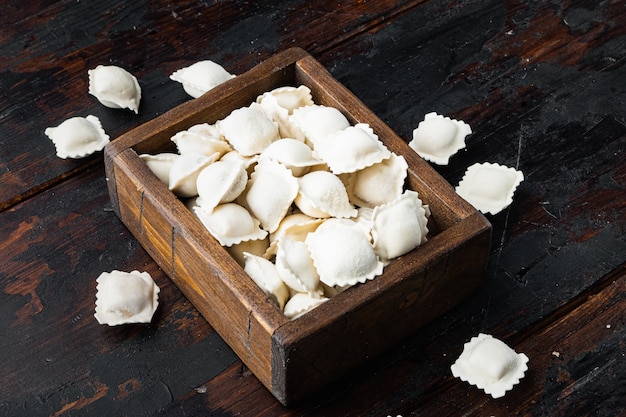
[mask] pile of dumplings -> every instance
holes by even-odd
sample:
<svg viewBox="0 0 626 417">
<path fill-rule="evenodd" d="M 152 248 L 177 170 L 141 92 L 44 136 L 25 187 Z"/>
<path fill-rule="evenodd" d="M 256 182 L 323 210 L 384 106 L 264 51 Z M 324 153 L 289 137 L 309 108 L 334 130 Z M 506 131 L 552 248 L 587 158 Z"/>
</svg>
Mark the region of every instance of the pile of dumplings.
<svg viewBox="0 0 626 417">
<path fill-rule="evenodd" d="M 293 320 L 349 287 L 370 280 L 382 274 L 385 264 L 425 243 L 428 232 L 429 207 L 423 204 L 415 191 L 404 188 L 408 167 L 404 157 L 389 151 L 369 125 L 360 123 L 352 125 L 338 109 L 314 103 L 309 88 L 305 86 L 284 86 L 262 94 L 249 106 L 237 109 L 214 124 L 198 124 L 176 134 L 171 138 L 179 152 L 140 155 L 152 172 L 180 198 L 214 237 L 243 267 L 246 272 L 289 318 Z"/>
</svg>

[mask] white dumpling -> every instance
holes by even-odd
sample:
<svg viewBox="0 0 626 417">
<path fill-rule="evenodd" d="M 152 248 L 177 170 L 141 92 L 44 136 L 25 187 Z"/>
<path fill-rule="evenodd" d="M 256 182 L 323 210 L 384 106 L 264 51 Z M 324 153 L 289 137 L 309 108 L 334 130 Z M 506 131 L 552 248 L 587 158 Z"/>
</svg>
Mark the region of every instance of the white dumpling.
<svg viewBox="0 0 626 417">
<path fill-rule="evenodd" d="M 215 124 L 221 133 L 234 149 L 239 152 L 242 156 L 251 156 L 263 152 L 270 144 L 279 139 L 279 134 L 277 125 L 264 112 L 258 108 L 258 104 L 253 103 L 251 106 L 237 109 L 233 111 L 226 117 Z"/>
<path fill-rule="evenodd" d="M 220 65 L 210 60 L 203 60 L 178 70 L 169 77 L 174 81 L 181 83 L 185 91 L 192 97 L 197 98 L 218 85 L 226 81 L 235 77 L 235 75 L 231 74 Z"/>
<path fill-rule="evenodd" d="M 203 209 L 210 211 L 220 204 L 234 201 L 246 187 L 248 177 L 243 162 L 236 160 L 231 161 L 216 161 L 203 168 L 196 179 L 197 192 L 201 200 L 201 205 Z"/>
<path fill-rule="evenodd" d="M 507 391 L 512 389 L 523 377 L 527 369 L 528 357 L 522 353 L 517 353 L 503 342 L 487 334 L 480 333 L 477 337 L 474 337 L 464 345 L 463 352 L 450 368 L 454 376 L 477 387 L 494 398 L 503 397 Z"/>
<path fill-rule="evenodd" d="M 248 183 L 247 189 L 245 191 L 245 200 L 247 206 L 255 217 L 260 220 L 262 227 L 266 230 L 271 233 L 275 231 L 286 214 L 297 195 L 299 186 L 298 181 L 289 170 L 279 163 L 268 159 L 259 161 Z"/>
<path fill-rule="evenodd" d="M 275 265 L 265 258 L 248 253 L 244 253 L 245 265 L 244 270 L 261 289 L 267 295 L 274 301 L 282 311 L 289 297 L 289 290 L 281 278 Z"/>
<path fill-rule="evenodd" d="M 315 150 L 319 158 L 325 162 L 333 173 L 337 175 L 341 174 L 354 172 L 378 163 L 390 157 L 391 153 L 367 124 L 358 124 L 333 133 L 315 143 Z"/>
<path fill-rule="evenodd" d="M 323 220 L 322 219 L 314 218 L 303 213 L 298 212 L 286 215 L 280 223 L 277 229 L 269 235 L 270 244 L 266 253 L 265 256 L 272 256 L 276 254 L 278 242 L 284 237 L 292 239 L 304 241 L 307 234 L 315 230 Z"/>
<path fill-rule="evenodd" d="M 117 66 L 109 65 L 110 66 L 98 65 L 96 68 L 88 71 L 89 81 L 89 93 L 97 98 L 100 103 L 109 108 L 126 108 L 138 113 L 139 104 L 141 99 L 141 89 L 136 77 L 124 69 Z"/>
<path fill-rule="evenodd" d="M 299 129 L 310 144 L 315 150 L 315 146 L 318 141 L 325 138 L 330 134 L 349 127 L 350 123 L 344 115 L 337 109 L 333 107 L 313 104 L 314 105 L 300 107 L 294 110 L 289 120 L 293 127 Z"/>
<path fill-rule="evenodd" d="M 272 159 L 281 163 L 291 170 L 294 176 L 300 176 L 306 173 L 310 167 L 317 165 L 323 164 L 323 162 L 314 156 L 311 148 L 303 142 L 292 138 L 284 138 L 276 141 L 271 144 L 261 153 L 260 158 L 267 158 Z"/>
<path fill-rule="evenodd" d="M 322 223 L 316 230 L 308 235 L 305 241 L 320 277 L 321 282 L 329 286 L 339 286 L 352 285 L 365 282 L 383 273 L 383 264 L 378 258 L 368 237 L 355 222 L 345 219 L 335 219 L 331 218 Z"/>
<path fill-rule="evenodd" d="M 268 233 L 259 227 L 259 221 L 252 216 L 244 207 L 234 203 L 226 203 L 218 206 L 210 212 L 199 206 L 194 207 L 194 212 L 201 222 L 207 229 L 218 241 L 223 246 L 229 247 L 247 240 L 255 240 L 264 239 Z"/>
<path fill-rule="evenodd" d="M 386 204 L 374 208 L 372 216 L 372 233 L 374 249 L 378 256 L 384 260 L 392 259 L 407 253 L 427 241 L 427 213 L 415 191 L 408 190 L 398 198 Z"/>
<path fill-rule="evenodd" d="M 128 272 L 114 270 L 110 272 L 104 272 L 96 279 L 97 283 L 96 305 L 94 316 L 99 323 L 111 326 L 132 323 L 149 323 L 158 306 L 158 296 L 160 289 L 154 282 L 149 273 L 136 271 Z"/>
<path fill-rule="evenodd" d="M 328 301 L 328 298 L 322 297 L 313 297 L 305 293 L 298 293 L 293 295 L 285 305 L 284 312 L 285 316 L 292 320 L 297 318 L 312 310 L 327 301 Z"/>
<path fill-rule="evenodd" d="M 319 297 L 323 294 L 323 290 L 320 286 L 320 278 L 307 247 L 303 241 L 295 240 L 284 236 L 278 243 L 275 263 L 278 272 L 284 283 L 297 292 L 304 292 L 315 297 Z"/>
<path fill-rule="evenodd" d="M 237 244 L 225 248 L 230 255 L 243 267 L 245 264 L 245 252 L 257 256 L 264 256 L 269 246 L 269 240 L 266 235 L 266 237 L 261 239 L 249 240 L 243 241 Z"/>
<path fill-rule="evenodd" d="M 63 121 L 59 126 L 46 128 L 44 133 L 51 139 L 55 146 L 57 156 L 64 159 L 69 158 L 82 158 L 92 154 L 103 149 L 106 144 L 109 143 L 109 137 L 105 132 L 98 118 L 92 115 L 84 117 L 73 117 Z"/>
<path fill-rule="evenodd" d="M 347 184 L 347 190 L 350 197 L 350 201 L 357 206 L 373 208 L 379 205 L 385 204 L 402 195 L 404 184 L 408 174 L 408 165 L 403 156 L 392 153 L 390 157 L 378 163 L 348 175 Z"/>
<path fill-rule="evenodd" d="M 170 170 L 174 162 L 179 156 L 179 154 L 171 153 L 162 153 L 153 155 L 149 154 L 143 154 L 139 155 L 140 159 L 145 162 L 148 167 L 157 177 L 162 182 L 167 185 L 169 185 Z"/>
<path fill-rule="evenodd" d="M 511 204 L 515 190 L 525 177 L 522 172 L 510 167 L 492 163 L 477 163 L 468 168 L 463 178 L 456 188 L 456 192 L 463 198 L 483 213 L 487 213 L 496 214 Z"/>
<path fill-rule="evenodd" d="M 215 154 L 211 156 L 206 156 L 201 154 L 189 153 L 180 156 L 174 160 L 170 170 L 169 179 L 169 184 L 168 188 L 178 196 L 183 198 L 190 197 L 194 197 L 198 195 L 197 186 L 197 179 L 201 171 L 207 166 L 212 163 L 218 158 L 219 154 Z"/>
<path fill-rule="evenodd" d="M 304 213 L 312 217 L 321 218 L 333 217 L 346 218 L 357 216 L 357 211 L 349 201 L 348 194 L 343 183 L 337 176 L 330 172 L 326 171 L 312 171 L 299 179 L 300 189 L 295 202 L 299 209 Z"/>
<path fill-rule="evenodd" d="M 279 87 L 272 90 L 261 95 L 257 98 L 257 103 L 258 103 L 265 107 L 263 103 L 271 102 L 282 109 L 284 109 L 290 114 L 297 108 L 314 104 L 312 99 L 311 90 L 306 85 L 301 85 L 297 87 L 289 86 Z"/>
<path fill-rule="evenodd" d="M 313 104 L 311 93 L 308 87 L 303 85 L 296 87 L 285 86 L 277 88 L 263 94 L 257 98 L 257 103 L 259 103 L 267 115 L 278 124 L 280 136 L 284 138 L 289 138 L 304 139 L 304 137 L 298 129 L 293 127 L 289 121 L 289 117 L 295 109 Z"/>
<path fill-rule="evenodd" d="M 439 115 L 435 111 L 425 115 L 424 119 L 413 132 L 413 138 L 408 145 L 422 157 L 427 160 L 440 165 L 447 165 L 450 157 L 466 146 L 465 141 L 466 136 L 472 133 L 470 126 L 463 122 Z"/>
<path fill-rule="evenodd" d="M 221 135 L 217 129 L 207 124 L 203 124 L 193 126 L 185 131 L 181 131 L 174 135 L 171 139 L 176 145 L 177 149 L 180 154 L 197 153 L 209 156 L 218 153 L 220 157 L 226 153 L 232 150 L 231 146 L 226 141 L 221 138 Z"/>
</svg>

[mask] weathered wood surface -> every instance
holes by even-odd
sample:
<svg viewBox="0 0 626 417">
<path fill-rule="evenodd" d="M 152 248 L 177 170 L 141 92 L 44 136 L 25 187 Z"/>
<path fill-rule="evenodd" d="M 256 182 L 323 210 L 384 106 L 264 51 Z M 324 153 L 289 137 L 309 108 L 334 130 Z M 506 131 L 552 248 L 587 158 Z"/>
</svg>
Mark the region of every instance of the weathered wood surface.
<svg viewBox="0 0 626 417">
<path fill-rule="evenodd" d="M 624 302 L 626 209 L 626 65 L 626 7 L 624 2 L 476 1 L 353 2 L 330 2 L 188 2 L 4 2 L 0 17 L 1 85 L 0 122 L 0 415 L 377 415 L 626 415 Z M 444 167 L 434 167 L 454 186 L 472 162 L 496 162 L 520 168 L 526 176 L 510 208 L 492 217 L 494 236 L 485 284 L 468 301 L 316 396 L 290 409 L 283 408 L 244 366 L 143 250 L 111 210 L 100 154 L 81 161 L 59 160 L 42 130 L 74 115 L 96 114 L 113 138 L 188 99 L 178 85 L 167 78 L 172 71 L 195 60 L 210 58 L 237 73 L 289 46 L 303 46 L 407 141 L 424 114 L 433 111 L 466 120 L 474 129 L 467 146 Z M 480 332 L 493 333 L 530 357 L 530 370 L 521 384 L 503 398 L 496 401 L 451 376 L 449 368 L 468 339 Z M 160 307 L 151 325 L 105 328 L 93 319 L 96 276 L 111 269 L 148 270 L 162 289 Z M 86 70 L 102 62 L 125 66 L 139 77 L 144 91 L 140 114 L 103 108 L 87 92 Z"/>
</svg>

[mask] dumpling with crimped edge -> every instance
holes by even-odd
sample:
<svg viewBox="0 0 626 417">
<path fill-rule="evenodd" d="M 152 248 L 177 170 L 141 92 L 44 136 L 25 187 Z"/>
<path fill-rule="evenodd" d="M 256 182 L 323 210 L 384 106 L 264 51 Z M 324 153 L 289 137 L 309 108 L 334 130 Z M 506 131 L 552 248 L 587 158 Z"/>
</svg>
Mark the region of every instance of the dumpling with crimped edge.
<svg viewBox="0 0 626 417">
<path fill-rule="evenodd" d="M 417 192 L 408 189 L 401 196 L 386 204 L 374 208 L 372 216 L 372 232 L 374 250 L 379 257 L 384 260 L 389 260 L 405 254 L 427 241 L 427 212 L 418 196 Z"/>
<path fill-rule="evenodd" d="M 282 311 L 290 295 L 288 288 L 281 278 L 275 265 L 267 259 L 246 252 L 244 255 L 245 263 L 244 270 L 261 289 L 261 290 L 273 300 Z"/>
<path fill-rule="evenodd" d="M 293 320 L 312 310 L 325 302 L 329 299 L 325 297 L 313 297 L 306 293 L 297 293 L 290 298 L 285 305 L 284 312 L 285 316 L 290 319 Z"/>
<path fill-rule="evenodd" d="M 246 205 L 255 217 L 260 220 L 262 227 L 270 233 L 274 232 L 287 213 L 298 193 L 299 186 L 298 181 L 288 169 L 279 163 L 268 159 L 264 159 L 259 161 L 254 170 L 248 183 L 246 190 L 244 190 Z"/>
<path fill-rule="evenodd" d="M 256 101 L 263 109 L 268 116 L 278 124 L 280 136 L 284 138 L 294 138 L 303 140 L 304 136 L 300 130 L 293 127 L 289 121 L 289 117 L 295 109 L 314 104 L 312 98 L 310 89 L 307 86 L 301 85 L 297 87 L 288 86 L 280 87 L 264 93 L 258 97 Z"/>
<path fill-rule="evenodd" d="M 141 89 L 136 77 L 126 70 L 120 67 L 112 65 L 99 65 L 94 69 L 88 70 L 89 84 L 89 93 L 98 99 L 98 101 L 106 107 L 122 109 L 126 108 L 132 110 L 137 114 L 141 98 Z"/>
<path fill-rule="evenodd" d="M 139 158 L 146 163 L 151 172 L 155 174 L 160 181 L 169 186 L 170 171 L 175 159 L 177 159 L 180 155 L 175 153 L 163 152 L 165 153 L 153 154 L 140 154 Z"/>
<path fill-rule="evenodd" d="M 357 216 L 357 210 L 349 201 L 348 195 L 344 185 L 340 179 L 332 173 L 327 171 L 314 171 L 305 175 L 299 179 L 300 189 L 298 195 L 295 200 L 295 203 L 302 212 L 312 217 L 321 218 L 335 217 L 342 218 L 348 218 Z"/>
<path fill-rule="evenodd" d="M 456 188 L 456 192 L 473 206 L 483 213 L 497 214 L 512 203 L 514 193 L 519 184 L 523 181 L 524 177 L 522 172 L 513 168 L 494 163 L 477 163 L 470 166 L 466 171 L 462 179 Z"/>
<path fill-rule="evenodd" d="M 243 156 L 250 156 L 261 153 L 272 143 L 280 138 L 279 135 L 277 124 L 273 121 L 265 114 L 257 103 L 254 103 L 249 106 L 236 109 L 223 119 L 217 122 L 216 125 L 220 132 L 233 148 Z"/>
<path fill-rule="evenodd" d="M 269 235 L 270 246 L 264 256 L 269 257 L 275 255 L 279 241 L 284 237 L 292 239 L 304 241 L 307 234 L 313 231 L 322 223 L 322 219 L 312 217 L 300 212 L 295 212 L 285 216 L 275 231 Z"/>
<path fill-rule="evenodd" d="M 365 168 L 380 162 L 390 157 L 391 153 L 367 124 L 358 124 L 335 132 L 316 142 L 315 146 L 315 150 L 319 158 L 325 162 L 333 173 L 337 175 L 341 174 L 354 172 Z"/>
<path fill-rule="evenodd" d="M 403 156 L 392 153 L 390 157 L 376 164 L 350 174 L 345 174 L 341 177 L 346 185 L 349 196 L 352 203 L 358 206 L 372 208 L 389 202 L 400 196 L 403 192 L 404 184 L 408 174 L 408 165 Z"/>
<path fill-rule="evenodd" d="M 198 176 L 196 181 L 198 194 L 200 198 L 202 208 L 208 211 L 213 210 L 216 206 L 220 204 L 234 201 L 241 193 L 245 189 L 248 178 L 243 162 L 238 160 L 224 161 L 219 160 L 212 163 L 205 167 Z"/>
<path fill-rule="evenodd" d="M 62 159 L 71 158 L 76 159 L 83 158 L 103 149 L 105 145 L 109 143 L 109 137 L 105 132 L 98 118 L 92 115 L 84 117 L 74 117 L 67 119 L 55 127 L 47 127 L 43 133 L 51 139 L 55 146 L 57 156 Z"/>
<path fill-rule="evenodd" d="M 312 97 L 310 88 L 304 85 L 299 85 L 298 87 L 288 86 L 278 87 L 259 96 L 256 101 L 264 107 L 264 103 L 271 103 L 271 107 L 277 106 L 282 109 L 286 110 L 288 114 L 292 114 L 293 111 L 298 108 L 314 104 Z"/>
<path fill-rule="evenodd" d="M 206 156 L 201 154 L 189 153 L 180 156 L 174 160 L 170 169 L 169 178 L 169 183 L 168 188 L 178 196 L 183 198 L 194 197 L 198 195 L 197 184 L 197 179 L 200 173 L 204 168 L 218 159 L 219 154 L 215 154 L 210 156 Z"/>
<path fill-rule="evenodd" d="M 278 243 L 275 263 L 277 270 L 284 283 L 296 292 L 304 292 L 313 297 L 319 297 L 323 295 L 323 290 L 320 285 L 320 279 L 306 244 L 302 241 L 292 239 L 284 236 Z"/>
<path fill-rule="evenodd" d="M 260 223 L 243 207 L 235 203 L 226 203 L 218 206 L 210 212 L 199 206 L 194 206 L 194 212 L 201 222 L 207 229 L 218 241 L 223 246 L 229 247 L 233 245 L 241 243 L 242 241 L 263 239 L 267 236 L 267 232 L 259 227 Z"/>
<path fill-rule="evenodd" d="M 320 140 L 325 138 L 330 134 L 349 127 L 350 123 L 346 117 L 336 108 L 328 106 L 314 104 L 309 106 L 305 106 L 295 109 L 289 119 L 294 128 L 299 129 L 313 149 L 315 149 L 316 143 Z"/>
<path fill-rule="evenodd" d="M 150 323 L 158 305 L 158 295 L 160 290 L 153 280 L 149 273 L 136 271 L 126 272 L 115 270 L 109 272 L 103 272 L 97 279 L 96 307 L 94 316 L 99 323 L 111 326 L 133 323 Z"/>
<path fill-rule="evenodd" d="M 352 285 L 370 280 L 382 274 L 384 265 L 378 258 L 368 237 L 356 223 L 348 219 L 337 219 L 331 218 L 322 223 L 316 230 L 308 235 L 305 241 L 320 277 L 321 282 L 329 286 L 339 286 Z"/>
<path fill-rule="evenodd" d="M 226 251 L 235 259 L 240 266 L 245 266 L 245 253 L 248 253 L 252 255 L 264 257 L 268 249 L 269 245 L 269 238 L 266 236 L 265 238 L 253 240 L 247 240 L 233 245 L 229 247 L 225 247 Z"/>
<path fill-rule="evenodd" d="M 251 175 L 259 159 L 259 155 L 243 156 L 236 151 L 237 150 L 232 150 L 223 155 L 220 160 L 225 161 L 231 161 L 235 160 L 239 161 L 243 163 L 245 168 L 249 175 Z"/>
<path fill-rule="evenodd" d="M 181 68 L 170 75 L 171 80 L 181 83 L 185 92 L 194 98 L 197 98 L 218 85 L 235 77 L 235 76 L 224 69 L 221 65 L 209 60 L 201 60 L 187 67 Z"/>
<path fill-rule="evenodd" d="M 517 353 L 503 342 L 487 334 L 480 333 L 464 345 L 463 352 L 450 368 L 454 376 L 477 387 L 494 398 L 500 398 L 522 379 L 527 369 L 528 357 L 522 353 Z"/>
<path fill-rule="evenodd" d="M 202 154 L 208 156 L 218 153 L 220 157 L 232 149 L 228 142 L 222 139 L 221 135 L 218 130 L 214 126 L 206 124 L 199 124 L 193 126 L 186 130 L 177 133 L 170 138 L 176 145 L 179 154 L 196 153 Z"/>
<path fill-rule="evenodd" d="M 409 146 L 423 158 L 436 164 L 443 165 L 447 165 L 450 157 L 466 146 L 465 141 L 466 136 L 472 133 L 470 126 L 464 122 L 439 115 L 435 111 L 425 115 L 424 119 L 413 132 L 413 139 L 409 142 Z"/>
<path fill-rule="evenodd" d="M 324 162 L 315 157 L 311 148 L 303 142 L 292 138 L 284 138 L 276 141 L 271 144 L 261 153 L 260 158 L 268 158 L 280 162 L 292 171 L 293 175 L 298 177 L 304 175 L 312 166 L 324 164 Z"/>
</svg>

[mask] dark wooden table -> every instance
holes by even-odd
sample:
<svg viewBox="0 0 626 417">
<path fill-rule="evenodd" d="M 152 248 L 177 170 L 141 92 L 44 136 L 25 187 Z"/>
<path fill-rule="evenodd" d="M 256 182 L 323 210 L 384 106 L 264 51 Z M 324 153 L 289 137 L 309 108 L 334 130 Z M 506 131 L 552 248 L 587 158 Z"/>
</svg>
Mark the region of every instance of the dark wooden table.
<svg viewBox="0 0 626 417">
<path fill-rule="evenodd" d="M 335 416 L 488 415 L 605 416 L 626 415 L 626 162 L 626 3 L 622 1 L 287 1 L 259 2 L 231 1 L 6 1 L 0 7 L 0 328 L 0 416 L 104 415 L 108 416 L 307 415 Z M 43 130 L 73 116 L 97 115 L 112 139 L 190 99 L 169 74 L 200 59 L 212 59 L 237 75 L 280 50 L 296 45 L 307 50 L 407 141 L 425 113 L 433 111 L 468 122 L 473 130 L 466 147 L 445 166 L 434 166 L 454 186 L 474 162 L 494 162 L 519 168 L 526 175 L 509 209 L 489 217 L 494 229 L 487 274 L 483 286 L 461 305 L 302 403 L 286 409 L 272 397 L 157 266 L 111 210 L 101 152 L 82 160 L 59 160 Z M 449 368 L 470 338 L 481 332 L 491 333 L 531 359 L 525 379 L 504 397 L 496 400 L 452 376 Z M 95 280 L 102 271 L 147 270 L 161 288 L 160 307 L 150 325 L 104 327 L 94 320 Z M 144 92 L 139 113 L 105 108 L 87 93 L 87 71 L 99 64 L 121 65 L 137 76 Z"/>
</svg>

